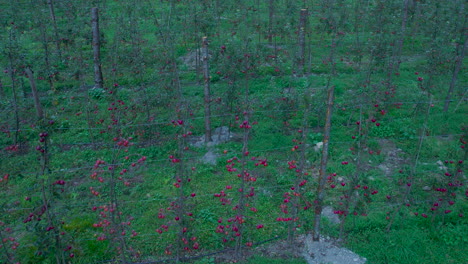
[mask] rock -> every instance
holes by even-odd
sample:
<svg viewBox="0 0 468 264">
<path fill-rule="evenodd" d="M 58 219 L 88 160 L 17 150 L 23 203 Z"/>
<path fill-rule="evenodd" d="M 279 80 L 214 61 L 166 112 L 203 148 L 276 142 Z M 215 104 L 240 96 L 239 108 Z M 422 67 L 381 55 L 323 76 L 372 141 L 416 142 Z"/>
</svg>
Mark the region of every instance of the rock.
<svg viewBox="0 0 468 264">
<path fill-rule="evenodd" d="M 439 160 L 435 163 L 440 166 L 438 168 L 443 171 L 446 172 L 448 171 L 448 169 L 444 164 L 442 161 Z"/>
<path fill-rule="evenodd" d="M 222 126 L 224 127 L 219 127 L 215 129 L 212 133 L 212 141 L 214 145 L 218 144 L 229 141 L 229 140 L 233 138 L 234 134 L 231 132 L 227 126 Z"/>
<path fill-rule="evenodd" d="M 201 159 L 203 163 L 207 164 L 216 165 L 217 160 L 220 155 L 216 153 L 213 147 L 220 144 L 231 140 L 234 138 L 235 134 L 231 132 L 227 126 L 215 128 L 212 132 L 212 141 L 205 144 L 205 135 L 199 136 L 193 136 L 188 139 L 189 142 L 192 146 L 201 148 L 206 146 L 209 149 Z"/>
<path fill-rule="evenodd" d="M 323 208 L 322 212 L 322 216 L 328 219 L 331 223 L 335 224 L 339 224 L 340 222 L 340 220 L 337 214 L 335 214 L 333 208 L 331 206 L 327 206 Z"/>
<path fill-rule="evenodd" d="M 391 175 L 392 173 L 392 169 L 388 167 L 388 166 L 384 164 L 380 164 L 379 166 L 378 164 L 378 168 L 383 171 L 385 175 Z"/>
<path fill-rule="evenodd" d="M 217 159 L 219 157 L 211 148 L 201 159 L 202 162 L 206 164 L 215 165 L 216 165 Z"/>
<path fill-rule="evenodd" d="M 385 159 L 382 163 L 377 166 L 386 176 L 391 176 L 396 171 L 404 164 L 410 162 L 403 157 L 404 152 L 399 148 L 396 147 L 395 143 L 390 140 L 380 140 L 381 154 L 385 155 Z"/>
<path fill-rule="evenodd" d="M 215 146 L 222 143 L 232 140 L 234 138 L 235 134 L 231 132 L 227 126 L 222 126 L 224 127 L 219 127 L 213 130 L 212 133 L 212 141 L 207 143 L 206 145 L 209 147 Z M 205 145 L 205 137 L 204 135 L 196 137 L 191 137 L 189 140 L 191 145 L 195 146 L 196 147 L 204 147 Z"/>
<path fill-rule="evenodd" d="M 197 65 L 197 61 L 198 63 L 199 68 L 202 62 L 202 52 L 201 48 L 198 49 L 190 51 L 188 54 L 178 58 L 183 62 L 184 66 L 185 65 L 190 69 L 196 69 Z M 209 60 L 211 57 L 211 51 L 209 51 L 208 58 Z"/>
<path fill-rule="evenodd" d="M 324 263 L 331 264 L 363 264 L 367 261 L 366 258 L 361 257 L 348 249 L 339 247 L 334 245 L 330 242 L 326 241 L 322 238 L 318 241 L 312 241 L 312 236 L 308 235 L 304 242 L 305 244 L 303 255 L 306 260 L 308 264 L 320 264 Z"/>
<path fill-rule="evenodd" d="M 298 235 L 293 241 L 287 240 L 283 240 L 259 246 L 254 254 L 258 254 L 259 253 L 266 256 L 285 259 L 303 257 L 308 264 L 365 264 L 366 259 L 356 254 L 348 249 L 339 247 L 334 244 L 335 240 L 329 237 L 320 237 L 320 241 L 312 241 L 312 235 Z"/>
<path fill-rule="evenodd" d="M 317 153 L 318 152 L 322 149 L 323 145 L 323 142 L 319 142 L 315 144 L 314 149 Z"/>
<path fill-rule="evenodd" d="M 424 186 L 422 189 L 425 191 L 429 191 L 433 189 L 432 188 L 428 186 Z"/>
</svg>

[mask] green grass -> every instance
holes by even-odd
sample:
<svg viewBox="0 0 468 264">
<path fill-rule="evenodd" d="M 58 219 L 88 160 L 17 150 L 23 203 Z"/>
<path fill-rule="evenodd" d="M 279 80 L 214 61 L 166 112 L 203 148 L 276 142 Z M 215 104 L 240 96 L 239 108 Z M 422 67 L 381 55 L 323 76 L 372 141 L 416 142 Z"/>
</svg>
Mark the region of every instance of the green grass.
<svg viewBox="0 0 468 264">
<path fill-rule="evenodd" d="M 459 263 L 468 257 L 466 253 L 466 243 L 461 240 L 456 239 L 452 242 L 441 239 L 440 235 L 448 230 L 438 231 L 433 231 L 418 227 L 407 227 L 387 233 L 380 229 L 370 229 L 358 233 L 350 232 L 348 247 L 357 253 L 367 258 L 370 264 L 387 263 Z M 463 233 L 456 235 L 460 237 L 466 236 L 466 231 L 461 232 Z"/>
<path fill-rule="evenodd" d="M 361 7 L 365 11 L 360 30 L 360 48 L 351 20 L 339 25 L 337 31 L 345 31 L 335 51 L 336 75 L 330 75 L 330 44 L 333 36 L 323 18 L 354 16 L 354 1 L 344 1 L 344 5 L 329 13 L 314 5 L 310 6 L 308 73 L 304 76 L 292 76 L 296 67 L 297 37 L 296 33 L 299 4 L 291 2 L 276 9 L 273 40 L 279 42 L 276 52 L 267 42 L 268 2 L 243 1 L 242 7 L 234 2 L 222 1 L 187 4 L 167 1 L 150 8 L 145 1 L 124 2 L 106 1 L 101 2 L 103 35 L 102 62 L 106 89 L 88 89 L 80 86 L 93 83 L 92 52 L 89 37 L 88 5 L 82 1 L 69 2 L 56 1 L 59 36 L 73 40 L 68 45 L 62 44 L 62 61 L 55 50 L 53 28 L 46 27 L 51 66 L 46 68 L 41 32 L 38 23 L 50 24 L 47 14 L 35 15 L 43 6 L 5 5 L 6 20 L 14 20 L 16 28 L 8 24 L 3 24 L 0 67 L 21 69 L 25 64 L 33 67 L 46 119 L 37 123 L 27 77 L 16 75 L 20 131 L 16 140 L 12 82 L 8 73 L 0 76 L 2 87 L 0 95 L 0 176 L 9 174 L 8 184 L 0 181 L 1 221 L 13 229 L 12 233 L 0 231 L 21 241 L 16 254 L 18 261 L 54 263 L 54 253 L 42 249 L 53 243 L 53 235 L 44 231 L 49 224 L 45 215 L 41 221 L 23 223 L 23 219 L 43 205 L 42 180 L 53 219 L 65 233 L 63 243 L 72 245 L 76 263 L 90 263 L 115 258 L 114 242 L 96 240 L 103 230 L 92 226 L 103 219 L 91 208 L 110 203 L 109 163 L 117 163 L 115 178 L 124 167 L 131 171 L 123 177 L 131 184 L 127 189 L 119 179 L 115 188 L 124 220 L 133 219 L 126 233 L 135 230 L 140 235 L 127 238 L 127 244 L 142 254 L 142 260 L 163 259 L 167 248 L 175 250 L 178 224 L 173 220 L 177 212 L 167 209 L 180 193 L 174 186 L 177 177 L 190 177 L 192 181 L 181 190 L 194 220 L 186 219 L 190 236 L 196 236 L 204 252 L 213 252 L 235 243 L 222 243 L 222 234 L 214 232 L 221 217 L 224 226 L 235 213 L 233 207 L 239 200 L 241 163 L 236 164 L 237 172 L 226 172 L 226 160 L 242 156 L 242 130 L 239 126 L 247 108 L 253 112 L 248 121 L 255 122 L 248 141 L 250 156 L 268 160 L 268 167 L 254 165 L 255 161 L 246 161 L 246 170 L 258 179 L 248 184 L 255 188 L 255 197 L 246 201 L 259 212 L 247 211 L 245 240 L 255 242 L 287 233 L 289 223 L 275 221 L 283 215 L 279 207 L 299 177 L 286 163 L 301 160 L 300 152 L 290 150 L 300 142 L 304 119 L 308 125 L 306 167 L 308 184 L 301 188 L 301 208 L 315 200 L 316 180 L 321 154 L 312 150 L 313 145 L 322 141 L 326 109 L 327 83 L 336 87 L 327 173 L 335 173 L 348 183 L 344 188 L 336 182 L 328 182 L 326 204 L 339 209 L 352 175 L 359 174 L 359 184 L 378 190 L 378 194 L 363 198 L 366 191 L 359 189 L 360 198 L 351 209 L 368 213 L 367 217 L 350 215 L 346 225 L 347 246 L 373 263 L 462 263 L 466 258 L 466 218 L 457 215 L 468 210 L 463 187 L 447 187 L 455 176 L 445 176 L 436 161 L 455 160 L 454 164 L 446 164 L 450 173 L 455 175 L 457 162 L 465 157 L 460 141 L 461 135 L 466 133 L 466 105 L 460 95 L 467 82 L 465 61 L 448 114 L 442 111 L 453 68 L 453 32 L 440 35 L 437 40 L 440 63 L 434 66 L 426 51 L 435 47 L 430 38 L 432 3 L 422 6 L 426 20 L 420 20 L 418 25 L 408 23 L 408 32 L 417 32 L 405 37 L 399 74 L 392 76 L 392 84 L 387 87 L 387 69 L 394 47 L 388 44 L 397 40 L 400 21 L 389 16 L 400 13 L 397 9 L 382 15 L 385 31 L 375 34 L 378 10 L 372 5 Z M 214 147 L 219 156 L 217 165 L 200 164 L 199 160 L 208 149 L 191 147 L 181 139 L 189 131 L 200 137 L 204 132 L 203 85 L 202 74 L 191 70 L 177 59 L 198 48 L 203 35 L 209 37 L 213 127 L 230 126 L 236 140 Z M 402 151 L 392 175 L 386 176 L 377 165 L 388 162 L 387 156 L 376 154 L 387 140 Z M 49 171 L 42 175 L 43 156 L 36 149 L 42 131 L 49 132 Z M 313 208 L 299 213 L 300 232 L 310 231 L 314 216 Z M 255 255 L 245 263 L 306 263 L 299 259 L 284 260 Z M 125 152 L 115 146 L 115 139 L 132 137 L 135 144 Z M 338 227 L 324 219 L 323 232 L 333 237 L 339 236 Z M 400 205 L 411 202 L 396 214 L 392 230 L 387 233 L 388 216 Z M 362 171 L 357 171 L 355 149 L 362 138 Z M 184 155 L 182 170 L 169 161 L 169 155 Z M 60 72 L 54 81 L 55 91 L 51 91 L 46 76 L 55 71 Z M 139 168 L 132 169 L 131 163 L 146 155 L 147 161 Z M 429 209 L 441 198 L 441 208 L 433 216 Z M 104 179 L 104 185 L 89 176 L 97 170 Z M 92 168 L 98 158 L 107 162 L 101 170 Z M 227 206 L 213 194 L 226 191 Z M 155 231 L 168 223 L 169 231 L 160 235 Z M 382 58 L 371 60 L 371 52 L 375 47 Z M 443 187 L 450 189 L 443 193 L 423 189 Z M 443 24 L 442 31 L 458 23 L 454 20 Z M 17 143 L 21 149 L 17 152 L 4 149 Z M 175 126 L 170 121 L 183 119 L 186 126 Z M 360 137 L 356 121 L 361 119 L 364 126 Z M 411 193 L 405 197 L 407 182 L 413 182 Z M 90 188 L 100 190 L 101 197 L 92 196 Z M 414 217 L 414 212 L 430 214 L 428 218 Z M 195 263 L 214 263 L 214 259 L 208 257 Z M 64 187 L 53 183 L 57 180 L 66 180 Z M 431 87 L 425 87 L 433 70 Z M 179 80 L 181 85 L 181 98 L 176 88 Z M 180 72 L 171 71 L 174 61 Z M 157 218 L 160 211 L 167 216 L 163 219 Z M 134 31 L 128 21 L 136 21 Z M 259 223 L 266 225 L 261 229 L 255 229 Z M 10 52 L 14 61 L 7 60 Z M 449 199 L 456 204 L 447 206 Z"/>
</svg>

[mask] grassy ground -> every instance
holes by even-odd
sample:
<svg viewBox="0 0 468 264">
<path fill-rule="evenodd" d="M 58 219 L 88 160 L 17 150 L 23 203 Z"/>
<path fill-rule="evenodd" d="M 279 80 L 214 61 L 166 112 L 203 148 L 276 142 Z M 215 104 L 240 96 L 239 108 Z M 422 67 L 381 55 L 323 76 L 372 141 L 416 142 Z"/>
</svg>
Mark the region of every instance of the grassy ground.
<svg viewBox="0 0 468 264">
<path fill-rule="evenodd" d="M 11 237 L 20 243 L 16 250 L 11 250 L 13 243 L 4 245 L 0 256 L 13 256 L 23 263 L 54 263 L 56 252 L 64 251 L 67 259 L 75 263 L 89 263 L 112 259 L 117 255 L 111 241 L 97 239 L 110 231 L 94 226 L 104 219 L 96 207 L 112 204 L 112 199 L 118 198 L 123 221 L 131 221 L 124 236 L 131 255 L 140 255 L 143 262 L 169 257 L 167 251 L 175 251 L 181 226 L 174 220 L 177 214 L 170 204 L 182 195 L 174 185 L 179 177 L 192 180 L 184 186 L 182 196 L 188 197 L 184 213 L 192 213 L 193 217 L 184 217 L 191 237 L 196 237 L 201 247 L 188 254 L 208 253 L 232 246 L 233 242 L 221 242 L 225 235 L 213 231 L 233 215 L 232 208 L 240 198 L 238 190 L 242 184 L 235 173 L 226 171 L 227 160 L 243 156 L 242 130 L 239 126 L 248 108 L 253 127 L 248 141 L 250 157 L 257 157 L 257 161 L 246 161 L 246 169 L 257 180 L 247 184 L 255 189 L 255 196 L 248 200 L 247 220 L 242 243 L 261 241 L 291 232 L 290 222 L 277 221 L 278 217 L 290 217 L 294 207 L 289 205 L 289 214 L 280 212 L 287 193 L 297 184 L 297 174 L 287 162 L 301 161 L 301 151 L 293 148 L 302 140 L 299 130 L 307 129 L 305 158 L 308 183 L 297 190 L 301 192 L 296 235 L 311 231 L 317 177 L 321 154 L 312 149 L 314 144 L 321 142 L 325 117 L 327 84 L 335 86 L 335 105 L 333 112 L 328 175 L 338 174 L 327 183 L 327 204 L 340 211 L 353 175 L 358 175 L 358 184 L 370 189 L 359 188 L 344 227 L 347 246 L 373 263 L 461 263 L 466 259 L 467 211 L 465 176 L 456 169 L 463 170 L 466 162 L 458 165 L 466 156 L 462 141 L 466 140 L 466 103 L 461 95 L 468 81 L 464 63 L 449 112 L 443 112 L 445 95 L 452 76 L 453 62 L 442 63 L 434 73 L 426 53 L 428 38 L 423 35 L 408 36 L 408 43 L 404 46 L 398 75 L 393 75 L 391 88 L 385 84 L 392 50 L 382 51 L 388 56 L 376 62 L 369 51 L 360 56 L 352 51 L 356 36 L 348 34 L 341 38 L 336 53 L 336 74 L 331 74 L 330 64 L 324 62 L 329 57 L 332 34 L 320 33 L 307 35 L 311 48 L 306 74 L 302 76 L 293 73 L 297 66 L 293 61 L 298 48 L 288 16 L 281 17 L 291 32 L 275 37 L 280 49 L 271 48 L 251 26 L 257 20 L 265 22 L 267 17 L 266 6 L 261 5 L 262 14 L 258 16 L 251 10 L 234 8 L 210 26 L 219 33 L 210 35 L 212 110 L 212 127 L 229 126 L 235 138 L 212 149 L 219 156 L 216 165 L 203 164 L 199 160 L 208 151 L 206 147 L 181 150 L 189 144 L 182 139 L 203 136 L 203 77 L 180 60 L 175 60 L 180 71 L 171 71 L 171 61 L 198 48 L 198 37 L 192 14 L 204 6 L 179 4 L 172 10 L 168 2 L 158 9 L 141 4 L 131 12 L 128 3 L 108 2 L 102 20 L 105 43 L 102 52 L 106 88 L 102 89 L 82 88 L 83 84 L 92 83 L 91 46 L 87 45 L 86 32 L 76 29 L 73 46 L 63 47 L 67 64 L 52 66 L 60 73 L 54 81 L 54 91 L 48 85 L 41 43 L 36 37 L 41 30 L 27 27 L 33 22 L 23 19 L 28 12 L 20 9 L 16 23 L 25 33 L 16 39 L 18 49 L 4 44 L 4 52 L 23 52 L 28 59 L 15 61 L 18 66 L 41 60 L 35 72 L 46 119 L 37 123 L 26 76 L 16 75 L 18 114 L 18 126 L 16 120 L 11 78 L 6 74 L 1 77 L 3 87 L 1 100 L 0 175 L 8 175 L 0 184 L 1 222 L 13 231 L 1 231 L 2 236 Z M 278 260 L 255 255 L 246 263 L 305 263 L 301 260 Z M 55 235 L 47 230 L 51 224 L 62 233 L 62 247 L 71 246 L 71 250 L 55 249 Z M 339 227 L 325 220 L 322 232 L 333 237 L 339 237 Z M 65 8 L 58 6 L 59 28 L 64 35 L 67 27 Z M 39 134 L 47 130 L 47 165 L 44 154 L 34 148 L 44 145 Z M 168 156 L 184 153 L 183 166 L 171 163 Z M 131 137 L 134 144 L 127 148 L 117 147 L 115 143 Z M 364 31 L 360 37 L 370 39 L 362 48 L 371 48 L 373 34 Z M 108 168 L 128 171 L 120 181 Z M 309 26 L 314 29 L 321 25 L 314 12 Z M 44 194 L 51 215 L 38 213 L 44 204 Z M 359 143 L 363 144 L 360 164 L 358 168 L 356 150 Z M 216 195 L 222 191 L 226 192 L 227 206 Z M 86 4 L 78 2 L 77 7 L 83 14 L 83 24 Z M 139 24 L 137 33 L 126 27 L 133 23 Z M 364 124 L 361 137 L 356 123 L 359 119 Z M 208 257 L 195 263 L 212 263 L 216 260 Z M 4 38 L 15 28 L 5 25 Z M 254 164 L 263 159 L 268 160 L 268 167 Z M 93 167 L 97 160 L 105 160 L 105 166 Z M 398 153 L 393 161 L 384 150 Z M 169 225 L 169 230 L 159 234 L 162 225 Z M 390 34 L 383 36 L 385 41 L 396 40 Z M 173 125 L 179 119 L 185 120 L 184 126 Z M 390 173 L 386 174 L 379 165 L 390 167 Z M 1 62 L 6 70 L 9 63 L 5 57 Z M 121 10 L 135 13 L 118 16 Z M 24 222 L 33 213 L 33 222 Z M 181 137 L 190 130 L 193 136 Z M 103 182 L 92 176 L 95 171 Z M 20 96 L 23 88 L 27 96 Z M 436 191 L 443 187 L 450 191 Z"/>
</svg>

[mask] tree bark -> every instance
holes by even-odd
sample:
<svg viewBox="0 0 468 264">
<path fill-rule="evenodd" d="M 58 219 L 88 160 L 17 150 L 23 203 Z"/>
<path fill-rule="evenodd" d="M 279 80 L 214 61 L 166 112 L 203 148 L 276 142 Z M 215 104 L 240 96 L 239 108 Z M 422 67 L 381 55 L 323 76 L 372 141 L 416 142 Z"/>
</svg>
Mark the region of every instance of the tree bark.
<svg viewBox="0 0 468 264">
<path fill-rule="evenodd" d="M 328 158 L 329 141 L 331 128 L 331 121 L 332 113 L 334 102 L 334 92 L 335 86 L 330 86 L 328 93 L 328 99 L 325 125 L 324 132 L 323 145 L 321 162 L 318 183 L 317 194 L 316 192 L 317 197 L 315 201 L 315 216 L 313 230 L 313 241 L 319 241 L 320 237 L 320 225 L 321 217 L 323 206 L 323 202 L 325 195 L 325 191 L 324 191 L 326 180 L 326 173 Z"/>
<path fill-rule="evenodd" d="M 203 66 L 204 88 L 204 94 L 205 128 L 205 143 L 212 142 L 211 123 L 211 109 L 210 80 L 209 70 L 208 55 L 209 57 L 208 50 L 208 44 L 207 37 L 202 37 L 202 54 Z"/>
<path fill-rule="evenodd" d="M 94 72 L 95 88 L 103 88 L 103 79 L 100 58 L 100 41 L 99 24 L 99 20 L 98 9 L 99 8 L 96 7 L 92 8 L 92 34 L 93 38 L 92 42 L 94 61 Z"/>
<path fill-rule="evenodd" d="M 29 81 L 30 83 L 35 106 L 38 120 L 44 119 L 43 118 L 44 116 L 38 93 L 32 70 L 30 68 L 26 68 L 25 71 L 29 79 Z"/>
</svg>

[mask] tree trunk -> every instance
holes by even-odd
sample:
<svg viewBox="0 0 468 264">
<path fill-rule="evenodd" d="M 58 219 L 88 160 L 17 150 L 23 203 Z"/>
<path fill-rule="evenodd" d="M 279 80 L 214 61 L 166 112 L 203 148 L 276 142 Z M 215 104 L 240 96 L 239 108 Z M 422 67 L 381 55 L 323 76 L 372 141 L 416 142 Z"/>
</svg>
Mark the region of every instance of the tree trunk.
<svg viewBox="0 0 468 264">
<path fill-rule="evenodd" d="M 45 180 L 41 180 L 41 188 L 42 198 L 43 208 L 45 208 L 45 211 L 47 218 L 48 225 L 51 227 L 55 227 L 56 224 L 50 211 L 50 209 L 49 200 L 47 199 L 45 187 Z M 63 248 L 59 233 L 58 234 L 57 228 L 52 229 L 55 245 L 57 252 L 55 255 L 56 261 L 57 264 L 64 264 L 66 263 L 64 257 L 63 250 L 60 250 Z M 43 171 L 42 175 L 44 173 L 44 169 Z"/>
<path fill-rule="evenodd" d="M 23 98 L 26 99 L 28 97 L 27 92 L 25 87 L 23 78 L 21 78 L 20 81 L 21 89 L 23 94 Z"/>
<path fill-rule="evenodd" d="M 309 124 L 308 120 L 310 117 L 310 113 L 312 108 L 311 99 L 311 93 L 304 93 L 304 104 L 305 108 L 302 122 L 302 126 L 300 134 L 301 139 L 299 143 L 299 148 L 300 154 L 298 158 L 299 162 L 298 170 L 296 170 L 296 178 L 295 182 L 294 187 L 295 192 L 300 190 L 300 184 L 304 179 L 304 172 L 306 168 L 306 163 L 308 160 L 306 154 L 308 148 L 307 135 L 309 135 L 309 130 L 308 132 Z M 298 195 L 294 195 L 292 199 L 293 203 L 292 211 L 291 215 L 293 219 L 299 219 L 299 205 L 302 198 Z M 298 226 L 296 221 L 289 221 L 288 235 L 287 240 L 289 243 L 293 243 L 295 233 Z"/>
<path fill-rule="evenodd" d="M 44 50 L 44 57 L 46 68 L 47 73 L 47 77 L 51 91 L 55 91 L 54 85 L 51 72 L 52 66 L 51 68 L 50 59 L 50 55 L 48 43 L 49 41 L 47 35 L 46 29 L 44 24 L 43 21 L 40 21 L 40 31 L 42 39 L 42 43 Z"/>
<path fill-rule="evenodd" d="M 6 257 L 5 263 L 14 263 L 13 256 L 14 255 L 10 254 L 8 245 L 5 242 L 9 240 L 3 236 L 2 232 L 0 232 L 0 238 L 1 248 L 2 248 L 4 253 Z"/>
<path fill-rule="evenodd" d="M 458 79 L 458 75 L 461 69 L 462 65 L 466 52 L 468 41 L 467 43 L 468 39 L 465 35 L 465 38 L 461 53 L 457 57 L 456 62 L 453 73 L 448 92 L 446 97 L 443 111 L 447 114 L 449 106 L 455 87 L 456 83 Z"/>
<path fill-rule="evenodd" d="M 10 76 L 12 84 L 11 83 L 12 90 L 14 107 L 15 119 L 15 139 L 14 143 L 18 145 L 19 137 L 19 129 L 20 119 L 19 115 L 18 98 L 16 88 L 16 80 L 14 72 L 11 61 L 12 61 L 11 54 L 10 55 L 10 69 L 9 67 Z"/>
<path fill-rule="evenodd" d="M 298 65 L 298 75 L 301 76 L 304 74 L 305 54 L 305 32 L 307 17 L 307 9 L 301 9 L 300 14 L 299 36 L 299 44 Z"/>
<path fill-rule="evenodd" d="M 392 64 L 390 68 L 392 70 L 388 73 L 390 74 L 389 79 L 396 72 L 398 72 L 400 67 L 401 61 L 401 56 L 404 40 L 406 33 L 407 24 L 408 16 L 408 10 L 409 0 L 404 0 L 403 7 L 402 16 L 401 29 L 400 34 L 395 52 L 393 55 L 393 59 Z"/>
<path fill-rule="evenodd" d="M 62 60 L 62 56 L 60 46 L 60 42 L 58 34 L 58 28 L 57 26 L 55 13 L 54 9 L 53 0 L 47 0 L 47 4 L 48 4 L 51 17 L 54 30 L 55 40 L 57 50 L 60 62 Z"/>
<path fill-rule="evenodd" d="M 98 9 L 99 8 L 96 7 L 92 8 L 92 34 L 93 38 L 92 43 L 94 59 L 94 72 L 95 88 L 103 88 L 103 79 L 101 67 L 100 56 L 100 41 L 99 24 L 99 20 Z"/>
<path fill-rule="evenodd" d="M 239 188 L 241 190 L 245 190 L 248 186 L 247 187 L 248 182 L 246 182 L 245 172 L 247 171 L 247 166 L 249 151 L 249 141 L 251 129 L 247 126 L 243 126 L 243 136 L 242 157 L 240 160 L 242 165 L 240 170 L 242 174 L 241 181 Z M 243 119 L 245 124 L 249 124 L 250 119 L 251 107 L 249 97 L 249 75 L 247 69 L 244 75 L 245 80 L 244 85 L 245 89 L 244 94 L 244 112 Z M 239 231 L 238 232 L 240 235 L 236 237 L 236 242 L 234 250 L 235 258 L 237 260 L 241 259 L 243 255 L 243 244 L 245 228 L 243 222 L 238 220 L 235 220 L 238 224 Z M 246 201 L 246 197 L 243 192 L 239 192 L 238 207 L 236 211 L 236 219 L 245 219 Z M 247 66 L 249 63 L 249 58 L 247 58 L 245 62 Z"/>
<path fill-rule="evenodd" d="M 211 127 L 211 111 L 210 104 L 211 106 L 210 89 L 210 79 L 209 70 L 208 55 L 209 57 L 208 50 L 208 44 L 207 37 L 202 37 L 202 54 L 203 66 L 204 88 L 204 94 L 205 128 L 205 143 L 212 142 Z"/>
<path fill-rule="evenodd" d="M 12 51 L 13 45 L 13 33 L 11 29 L 9 32 L 9 49 L 8 54 L 9 64 L 9 68 L 8 70 L 11 81 L 11 87 L 12 91 L 14 108 L 15 126 L 15 139 L 14 144 L 18 144 L 19 138 L 19 122 L 20 124 L 19 112 L 18 101 L 16 87 L 16 82 L 14 64 L 14 58 L 13 60 L 14 55 Z"/>
<path fill-rule="evenodd" d="M 0 98 L 2 98 L 2 100 L 5 96 L 5 92 L 4 92 L 2 80 L 0 78 Z"/>
<path fill-rule="evenodd" d="M 317 194 L 316 192 L 317 197 L 315 201 L 315 216 L 313 230 L 313 241 L 319 241 L 320 237 L 320 225 L 321 217 L 323 206 L 323 202 L 325 195 L 325 191 L 324 191 L 326 180 L 326 173 L 328 158 L 329 139 L 330 137 L 332 112 L 334 103 L 334 92 L 335 86 L 331 86 L 328 92 L 328 99 L 325 125 L 324 132 L 323 145 L 321 162 L 318 183 Z"/>
<path fill-rule="evenodd" d="M 44 116 L 38 93 L 32 70 L 30 68 L 26 68 L 25 71 L 29 79 L 29 81 L 30 83 L 35 106 L 38 120 L 44 119 L 43 118 Z"/>
<path fill-rule="evenodd" d="M 273 36 L 273 27 L 274 9 L 274 0 L 269 0 L 269 22 L 268 37 L 268 41 L 269 45 L 273 45 L 273 40 L 272 42 Z"/>
</svg>

